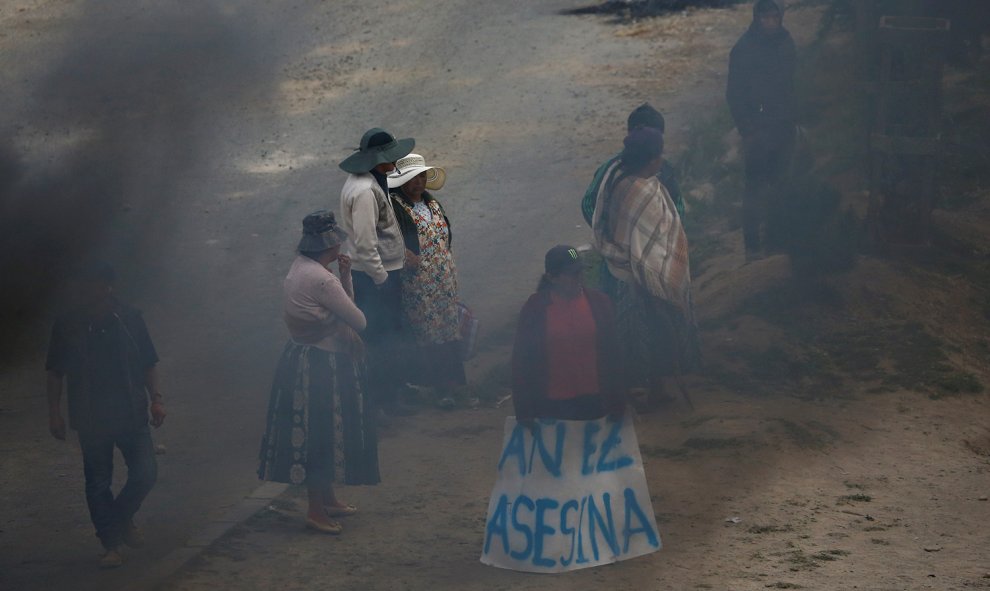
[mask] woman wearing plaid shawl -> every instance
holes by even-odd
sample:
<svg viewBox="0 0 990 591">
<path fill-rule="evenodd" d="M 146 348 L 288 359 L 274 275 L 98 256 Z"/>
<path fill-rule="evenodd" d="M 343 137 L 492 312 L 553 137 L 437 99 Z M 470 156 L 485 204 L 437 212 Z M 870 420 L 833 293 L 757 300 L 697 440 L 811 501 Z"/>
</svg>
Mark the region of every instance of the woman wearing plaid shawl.
<svg viewBox="0 0 990 591">
<path fill-rule="evenodd" d="M 621 156 L 606 171 L 599 189 L 592 225 L 597 249 L 606 261 L 609 271 L 618 281 L 613 294 L 616 304 L 618 327 L 623 348 L 624 372 L 632 385 L 647 391 L 649 407 L 666 398 L 663 378 L 679 375 L 692 368 L 698 357 L 697 333 L 692 312 L 688 243 L 679 215 L 667 190 L 655 176 L 662 166 L 663 135 L 656 129 L 642 128 L 628 133 Z"/>
</svg>

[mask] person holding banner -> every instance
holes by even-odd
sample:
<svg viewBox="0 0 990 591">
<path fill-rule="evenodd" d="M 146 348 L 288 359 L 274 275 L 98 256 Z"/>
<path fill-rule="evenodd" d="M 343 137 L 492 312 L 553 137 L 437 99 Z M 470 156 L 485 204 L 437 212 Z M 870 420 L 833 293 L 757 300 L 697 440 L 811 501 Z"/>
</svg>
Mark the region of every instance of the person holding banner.
<svg viewBox="0 0 990 591">
<path fill-rule="evenodd" d="M 512 357 L 513 400 L 517 417 L 506 417 L 497 476 L 488 505 L 481 562 L 496 567 L 528 572 L 554 573 L 598 566 L 650 554 L 662 546 L 631 415 L 625 412 L 625 394 L 618 356 L 619 346 L 612 303 L 603 293 L 582 286 L 582 264 L 576 248 L 559 244 L 546 253 L 544 277 L 521 311 Z"/>
<path fill-rule="evenodd" d="M 309 502 L 306 524 L 308 528 L 327 534 L 340 534 L 343 528 L 333 517 L 350 515 L 358 512 L 355 507 L 339 500 L 334 494 L 333 483 L 372 485 L 380 482 L 374 416 L 363 390 L 365 381 L 364 346 L 357 332 L 366 328 L 365 314 L 355 305 L 350 269 L 350 259 L 340 254 L 341 246 L 348 236 L 338 227 L 333 212 L 317 211 L 305 217 L 297 255 L 284 281 L 284 317 L 290 336 L 278 365 L 272 387 L 267 417 L 267 425 L 260 452 L 259 479 L 307 486 Z M 335 260 L 338 265 L 339 279 L 327 269 Z"/>
<path fill-rule="evenodd" d="M 513 402 L 518 423 L 533 425 L 534 419 L 591 420 L 607 415 L 619 419 L 624 413 L 626 398 L 618 355 L 620 350 L 613 305 L 603 292 L 583 286 L 583 267 L 576 248 L 559 244 L 545 254 L 545 273 L 540 280 L 537 290 L 526 302 L 520 314 L 512 355 Z"/>
</svg>

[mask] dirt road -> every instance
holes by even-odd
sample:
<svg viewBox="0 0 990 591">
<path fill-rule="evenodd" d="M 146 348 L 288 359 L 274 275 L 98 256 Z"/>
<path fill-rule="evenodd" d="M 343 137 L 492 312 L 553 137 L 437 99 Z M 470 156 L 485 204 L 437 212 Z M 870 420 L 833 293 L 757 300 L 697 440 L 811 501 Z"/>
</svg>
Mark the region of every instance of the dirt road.
<svg viewBox="0 0 990 591">
<path fill-rule="evenodd" d="M 376 1 L 339 0 L 258 7 L 206 3 L 204 31 L 237 31 L 227 65 L 244 76 L 215 79 L 216 70 L 191 66 L 210 100 L 195 109 L 197 117 L 162 146 L 137 149 L 142 158 L 161 157 L 173 173 L 153 202 L 139 195 L 115 217 L 98 249 L 124 259 L 123 296 L 144 309 L 161 354 L 170 418 L 155 439 L 166 446 L 159 483 L 140 514 L 152 544 L 116 573 L 96 573 L 92 563 L 98 548 L 85 513 L 78 449 L 48 438 L 41 395 L 42 328 L 35 332 L 26 361 L 4 372 L 0 391 L 0 587 L 15 589 L 121 587 L 255 487 L 254 462 L 272 368 L 285 335 L 280 322 L 279 289 L 303 214 L 319 207 L 336 208 L 344 174 L 335 166 L 372 124 L 417 139 L 417 151 L 446 168 L 450 179 L 440 196 L 452 220 L 463 297 L 482 318 L 490 348 L 472 370 L 475 378 L 504 357 L 503 343 L 519 306 L 536 282 L 547 246 L 590 239 L 576 205 L 593 168 L 620 145 L 625 113 L 647 99 L 667 114 L 670 151 L 683 145 L 687 123 L 720 105 L 726 53 L 748 21 L 748 8 L 688 13 L 652 23 L 615 27 L 593 17 L 562 17 L 556 12 L 581 4 L 570 0 L 478 2 Z M 504 409 L 420 415 L 394 426 L 382 443 L 383 486 L 347 492 L 367 511 L 340 540 L 303 535 L 294 505 L 260 515 L 169 585 L 175 589 L 339 588 L 344 589 L 595 588 L 610 581 L 620 587 L 702 589 L 817 588 L 826 577 L 834 588 L 909 589 L 990 587 L 981 553 L 987 544 L 986 460 L 961 448 L 963 436 L 978 442 L 983 400 L 946 401 L 934 425 L 922 396 L 905 393 L 867 402 L 812 403 L 774 398 L 753 402 L 703 382 L 696 386 L 694 415 L 675 408 L 638 426 L 666 550 L 620 565 L 554 578 L 523 576 L 478 565 L 480 531 Z M 150 27 L 164 15 L 185 24 L 185 10 L 137 3 L 117 14 L 87 12 L 90 4 L 25 0 L 1 12 L 12 102 L 29 111 L 38 72 L 63 59 L 62 49 L 42 50 L 42 39 L 68 39 L 81 28 Z M 17 139 L 38 159 L 57 150 L 38 125 L 21 128 Z M 804 7 L 787 15 L 800 40 L 812 32 L 819 12 Z M 141 35 L 128 28 L 125 42 L 141 47 Z M 126 174 L 136 188 L 145 188 L 140 171 Z M 193 156 L 175 159 L 176 146 L 189 146 Z M 210 43 L 185 46 L 194 57 Z"/>
<path fill-rule="evenodd" d="M 165 446 L 158 485 L 141 513 L 152 547 L 130 559 L 129 569 L 139 570 L 187 539 L 207 518 L 219 515 L 255 487 L 254 462 L 271 371 L 284 338 L 279 309 L 279 284 L 291 257 L 300 218 L 317 207 L 336 208 L 343 174 L 336 166 L 372 124 L 415 138 L 420 152 L 446 167 L 450 178 L 441 196 L 453 221 L 464 300 L 474 307 L 490 336 L 503 334 L 539 275 L 544 249 L 558 242 L 585 242 L 588 236 L 576 204 L 591 171 L 621 140 L 624 113 L 646 98 L 665 108 L 667 99 L 639 89 L 655 75 L 640 68 L 654 47 L 630 37 L 619 37 L 598 19 L 557 16 L 575 2 L 371 2 L 302 2 L 276 7 L 203 3 L 197 9 L 153 3 L 104 4 L 25 0 L 2 7 L 4 75 L 13 145 L 42 177 L 63 175 L 66 181 L 32 200 L 63 190 L 75 201 L 93 199 L 94 194 L 73 189 L 79 171 L 108 166 L 121 202 L 93 203 L 108 210 L 91 248 L 118 263 L 121 296 L 144 310 L 160 353 L 169 418 L 155 439 Z M 47 435 L 41 369 L 46 338 L 44 321 L 25 339 L 23 359 L 5 369 L 0 397 L 3 451 L 0 468 L 0 585 L 11 588 L 95 588 L 127 581 L 128 573 L 97 574 L 89 568 L 98 548 L 86 517 L 77 444 L 56 442 Z"/>
</svg>

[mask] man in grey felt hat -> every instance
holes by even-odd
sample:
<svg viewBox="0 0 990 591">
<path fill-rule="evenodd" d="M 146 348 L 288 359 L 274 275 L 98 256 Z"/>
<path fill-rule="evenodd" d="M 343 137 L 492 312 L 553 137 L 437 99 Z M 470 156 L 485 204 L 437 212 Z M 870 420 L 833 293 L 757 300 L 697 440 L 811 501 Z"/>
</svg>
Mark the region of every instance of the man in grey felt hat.
<svg viewBox="0 0 990 591">
<path fill-rule="evenodd" d="M 359 149 L 339 164 L 340 168 L 349 174 L 341 193 L 341 227 L 351 237 L 345 246 L 346 254 L 351 257 L 355 302 L 366 316 L 368 325 L 364 335 L 367 344 L 370 388 L 385 412 L 392 414 L 409 414 L 398 399 L 398 393 L 405 383 L 404 374 L 395 362 L 402 357 L 396 354 L 401 338 L 401 281 L 398 273 L 409 259 L 412 265 L 416 256 L 407 252 L 397 220 L 390 201 L 386 177 L 395 167 L 395 162 L 411 152 L 416 142 L 411 138 L 397 140 L 382 128 L 372 128 L 363 135 Z"/>
</svg>

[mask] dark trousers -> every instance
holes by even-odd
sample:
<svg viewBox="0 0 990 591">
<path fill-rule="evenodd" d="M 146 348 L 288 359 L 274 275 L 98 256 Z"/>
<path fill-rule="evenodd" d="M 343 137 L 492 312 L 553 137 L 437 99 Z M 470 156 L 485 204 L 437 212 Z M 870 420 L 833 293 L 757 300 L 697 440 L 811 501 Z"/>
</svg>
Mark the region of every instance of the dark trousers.
<svg viewBox="0 0 990 591">
<path fill-rule="evenodd" d="M 418 354 L 406 355 L 413 363 L 409 368 L 409 375 L 413 383 L 443 389 L 465 385 L 467 381 L 463 362 L 461 358 L 461 341 L 455 340 L 442 343 L 413 346 Z"/>
<path fill-rule="evenodd" d="M 362 272 L 354 271 L 352 275 L 356 304 L 366 316 L 367 326 L 362 336 L 367 346 L 368 393 L 377 406 L 388 408 L 398 403 L 397 393 L 407 381 L 407 372 L 403 369 L 407 351 L 403 351 L 406 340 L 402 328 L 401 293 L 401 279 L 398 271 L 389 272 L 387 280 L 380 286 L 375 285 L 370 276 Z"/>
<path fill-rule="evenodd" d="M 128 525 L 157 480 L 157 463 L 149 428 L 145 427 L 116 433 L 80 432 L 79 439 L 83 454 L 86 498 L 92 521 L 96 529 L 96 534 L 105 548 L 116 548 L 121 544 L 124 530 Z M 127 466 L 127 482 L 115 498 L 111 490 L 114 464 L 114 447 L 119 448 Z"/>
<path fill-rule="evenodd" d="M 743 198 L 743 230 L 746 252 L 755 252 L 761 248 L 761 227 L 765 224 L 768 207 L 773 207 L 779 199 L 779 194 L 782 189 L 782 181 L 786 175 L 793 152 L 795 130 L 793 126 L 783 124 L 756 130 L 743 139 L 743 149 L 745 161 L 745 188 Z"/>
</svg>

